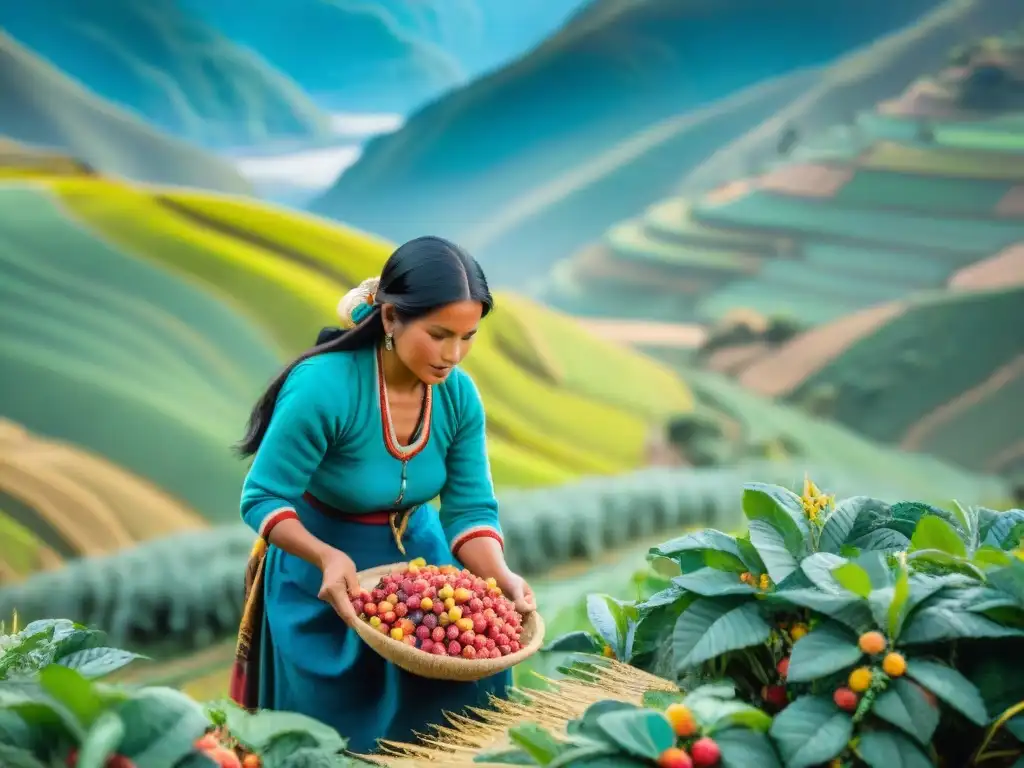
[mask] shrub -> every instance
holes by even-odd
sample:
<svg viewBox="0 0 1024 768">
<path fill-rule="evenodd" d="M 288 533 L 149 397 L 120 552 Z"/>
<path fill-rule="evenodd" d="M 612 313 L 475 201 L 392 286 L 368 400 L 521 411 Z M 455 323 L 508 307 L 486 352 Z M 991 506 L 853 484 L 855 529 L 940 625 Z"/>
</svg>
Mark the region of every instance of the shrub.
<svg viewBox="0 0 1024 768">
<path fill-rule="evenodd" d="M 668 586 L 645 600 L 632 603 L 605 601 L 606 613 L 592 618 L 593 632 L 568 635 L 551 642 L 549 649 L 597 654 L 606 644 L 623 660 L 679 682 L 683 688 L 728 680 L 743 701 L 775 716 L 767 733 L 786 768 L 800 768 L 824 764 L 884 766 L 972 765 L 1007 766 L 1024 756 L 1024 677 L 1017 672 L 1024 647 L 1024 510 L 996 511 L 980 508 L 946 510 L 918 502 L 891 504 L 864 495 L 836 502 L 807 480 L 802 496 L 775 485 L 748 484 L 742 498 L 749 532 L 741 538 L 711 529 L 688 534 L 651 549 L 652 563 L 679 569 Z"/>
<path fill-rule="evenodd" d="M 7 768 L 49 768 L 60 765 L 75 768 L 198 768 L 256 766 L 267 768 L 325 768 L 358 764 L 340 753 L 347 742 L 330 728 L 299 714 L 271 712 L 248 713 L 230 704 L 203 706 L 171 688 L 118 686 L 101 682 L 100 678 L 131 662 L 137 655 L 102 645 L 103 634 L 65 620 L 37 621 L 18 633 L 0 636 L 0 764 Z"/>
</svg>

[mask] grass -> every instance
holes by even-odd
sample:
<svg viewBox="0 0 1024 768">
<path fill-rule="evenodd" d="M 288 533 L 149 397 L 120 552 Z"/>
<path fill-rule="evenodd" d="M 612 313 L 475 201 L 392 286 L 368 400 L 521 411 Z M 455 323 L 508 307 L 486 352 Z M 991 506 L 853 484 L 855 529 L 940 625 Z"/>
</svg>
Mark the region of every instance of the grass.
<svg viewBox="0 0 1024 768">
<path fill-rule="evenodd" d="M 620 258 L 645 262 L 655 262 L 669 266 L 690 268 L 697 272 L 749 273 L 757 270 L 760 261 L 756 256 L 740 253 L 727 249 L 714 249 L 696 244 L 684 244 L 665 241 L 648 231 L 642 221 L 633 221 L 617 225 L 605 235 L 606 243 Z"/>
<path fill-rule="evenodd" d="M 730 200 L 716 203 L 702 201 L 694 210 L 700 219 L 720 226 L 786 232 L 807 236 L 840 238 L 865 243 L 877 243 L 884 248 L 896 247 L 923 250 L 931 249 L 963 254 L 965 261 L 988 255 L 1024 238 L 1024 222 L 971 220 L 884 210 L 874 210 L 841 206 L 831 202 L 812 202 L 798 198 L 755 192 L 750 192 Z"/>
<path fill-rule="evenodd" d="M 54 566 L 60 562 L 58 556 L 42 544 L 35 535 L 0 509 L 0 584 L 25 577 L 36 571 L 48 566 Z"/>
<path fill-rule="evenodd" d="M 1024 328 L 1024 287 L 974 293 L 926 294 L 913 301 L 904 313 L 856 342 L 837 358 L 806 380 L 791 396 L 797 400 L 821 386 L 835 387 L 840 394 L 833 416 L 839 421 L 876 440 L 889 443 L 899 442 L 912 424 L 981 383 L 1021 353 L 1020 336 L 1009 329 Z M 1024 410 L 1009 407 L 986 441 L 991 448 L 973 443 L 980 455 L 990 455 L 1024 433 Z"/>
<path fill-rule="evenodd" d="M 15 182 L 0 188 L 0 309 L 0 352 L 13 387 L 0 386 L 5 412 L 46 433 L 64 436 L 171 491 L 211 520 L 237 519 L 237 490 L 245 467 L 227 451 L 240 433 L 248 410 L 263 383 L 292 355 L 310 345 L 321 326 L 335 324 L 334 310 L 339 297 L 357 281 L 377 273 L 393 246 L 333 223 L 241 198 L 135 186 L 104 178 L 39 176 L 30 187 Z M 485 323 L 473 353 L 464 364 L 480 386 L 488 413 L 492 470 L 498 486 L 537 486 L 565 482 L 581 474 L 615 474 L 642 465 L 646 440 L 654 421 L 693 408 L 692 394 L 674 372 L 638 354 L 589 334 L 572 320 L 516 296 L 497 295 L 497 313 Z"/>
<path fill-rule="evenodd" d="M 899 172 L 951 177 L 1011 181 L 1024 181 L 1024 157 L 993 152 L 914 146 L 884 141 L 876 144 L 865 153 L 860 162 L 861 167 Z"/>
<path fill-rule="evenodd" d="M 984 179 L 954 179 L 867 169 L 861 169 L 837 193 L 832 199 L 839 204 L 856 207 L 898 208 L 921 211 L 933 214 L 943 213 L 961 217 L 993 217 L 998 204 L 1013 186 L 1010 182 Z"/>
</svg>

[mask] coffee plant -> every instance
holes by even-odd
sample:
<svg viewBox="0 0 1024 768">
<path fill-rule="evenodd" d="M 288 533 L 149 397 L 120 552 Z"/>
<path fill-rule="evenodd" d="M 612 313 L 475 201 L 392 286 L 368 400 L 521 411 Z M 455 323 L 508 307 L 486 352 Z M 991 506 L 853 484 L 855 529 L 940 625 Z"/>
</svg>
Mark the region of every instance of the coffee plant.
<svg viewBox="0 0 1024 768">
<path fill-rule="evenodd" d="M 864 495 L 837 501 L 807 479 L 802 494 L 768 484 L 746 484 L 741 504 L 749 529 L 742 537 L 707 528 L 664 543 L 650 550 L 651 567 L 670 577 L 662 590 L 632 603 L 592 595 L 588 602 L 591 631 L 565 634 L 548 645 L 547 652 L 586 654 L 564 671 L 595 663 L 594 656 L 611 656 L 677 682 L 683 690 L 726 682 L 740 701 L 771 718 L 766 737 L 784 768 L 931 766 L 1024 766 L 1024 677 L 1018 671 L 1024 647 L 1024 511 L 954 507 L 948 510 L 915 501 L 890 504 Z M 661 741 L 659 747 L 685 750 L 693 765 L 701 765 L 691 743 Z M 689 765 L 683 758 L 669 756 L 662 764 Z M 646 716 L 672 722 L 668 710 Z M 723 765 L 738 764 L 721 748 Z M 572 758 L 558 765 L 586 765 Z"/>
<path fill-rule="evenodd" d="M 134 654 L 104 645 L 104 634 L 66 620 L 38 621 L 10 634 L 0 634 L 0 764 L 6 768 L 210 768 L 326 768 L 359 764 L 342 753 L 347 742 L 328 726 L 294 713 L 262 712 L 250 714 L 229 703 L 203 706 L 176 690 L 160 687 L 135 687 L 105 683 L 100 679 L 139 658 Z"/>
</svg>

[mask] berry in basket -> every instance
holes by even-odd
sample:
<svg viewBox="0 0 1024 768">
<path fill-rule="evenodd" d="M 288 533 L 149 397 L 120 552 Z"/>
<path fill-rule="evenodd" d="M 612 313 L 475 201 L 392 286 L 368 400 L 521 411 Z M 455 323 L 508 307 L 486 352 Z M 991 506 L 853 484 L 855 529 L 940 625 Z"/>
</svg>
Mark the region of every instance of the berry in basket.
<svg viewBox="0 0 1024 768">
<path fill-rule="evenodd" d="M 411 561 L 406 569 L 383 576 L 373 590 L 364 590 L 352 604 L 360 618 L 382 633 L 427 653 L 473 659 L 499 658 L 519 651 L 523 617 L 515 610 L 514 603 L 504 596 L 493 579 L 482 579 L 461 568 L 429 565 L 421 558 Z"/>
</svg>

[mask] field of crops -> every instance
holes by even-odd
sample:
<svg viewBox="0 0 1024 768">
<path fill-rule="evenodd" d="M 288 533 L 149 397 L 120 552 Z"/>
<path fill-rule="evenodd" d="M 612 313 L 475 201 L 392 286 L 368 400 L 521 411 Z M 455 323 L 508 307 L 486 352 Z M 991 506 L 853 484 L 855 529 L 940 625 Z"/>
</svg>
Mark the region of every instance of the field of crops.
<svg viewBox="0 0 1024 768">
<path fill-rule="evenodd" d="M 916 447 L 953 460 L 965 460 L 966 451 L 973 451 L 976 456 L 965 465 L 984 469 L 987 461 L 1021 440 L 1023 413 L 1001 394 L 991 404 L 984 396 L 976 399 L 969 394 L 984 387 L 985 382 L 1022 354 L 1021 335 L 1009 330 L 1024 328 L 1024 287 L 996 291 L 932 295 L 915 301 L 898 317 L 861 338 L 830 363 L 803 381 L 792 397 L 798 400 L 817 387 L 830 386 L 843 393 L 832 414 L 837 420 L 883 442 L 899 443 L 917 423 L 964 396 L 971 399 L 964 405 L 968 412 L 982 404 L 988 413 L 988 430 L 973 429 L 968 443 L 954 448 L 951 455 L 942 450 L 950 441 L 924 439 Z M 1002 419 L 995 419 L 991 409 L 1001 403 L 1004 407 Z M 1000 391 L 994 386 L 988 398 Z"/>
</svg>

